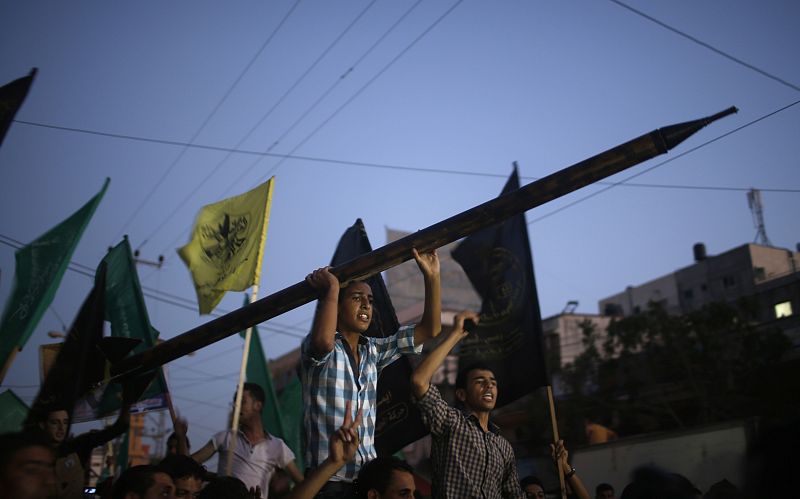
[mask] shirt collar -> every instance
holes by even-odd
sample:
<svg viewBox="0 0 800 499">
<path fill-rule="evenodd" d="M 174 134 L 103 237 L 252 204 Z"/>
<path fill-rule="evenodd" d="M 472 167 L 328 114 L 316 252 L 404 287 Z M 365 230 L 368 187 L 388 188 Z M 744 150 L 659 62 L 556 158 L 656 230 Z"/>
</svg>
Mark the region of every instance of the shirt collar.
<svg viewBox="0 0 800 499">
<path fill-rule="evenodd" d="M 468 411 L 463 407 L 460 409 L 465 418 L 466 418 L 472 422 L 479 429 L 483 430 L 477 417 L 472 413 Z M 495 424 L 490 419 L 488 423 L 488 430 L 496 435 L 500 435 L 500 428 Z"/>
<path fill-rule="evenodd" d="M 363 334 L 359 336 L 358 343 L 361 345 L 366 345 L 368 342 L 367 338 L 366 338 Z M 341 333 L 337 331 L 335 334 L 335 339 L 338 339 L 345 343 L 345 339 L 344 337 Z"/>
</svg>

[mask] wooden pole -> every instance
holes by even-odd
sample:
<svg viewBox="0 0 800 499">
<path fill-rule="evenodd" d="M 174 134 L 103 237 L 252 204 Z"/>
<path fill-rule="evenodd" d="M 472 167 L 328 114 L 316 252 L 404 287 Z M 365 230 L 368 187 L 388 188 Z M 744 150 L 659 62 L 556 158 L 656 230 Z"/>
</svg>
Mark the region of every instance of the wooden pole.
<svg viewBox="0 0 800 499">
<path fill-rule="evenodd" d="M 552 388 L 551 384 L 546 386 L 547 392 L 549 409 L 553 436 L 553 443 L 555 446 L 560 438 L 559 435 Z M 566 487 L 564 475 L 564 471 L 561 466 L 560 460 L 556 459 L 556 464 L 558 471 L 561 494 L 561 499 L 566 499 L 567 496 L 566 491 Z"/>
<path fill-rule="evenodd" d="M 253 327 L 251 326 L 246 329 L 244 345 L 237 389 L 231 427 L 232 431 L 232 436 L 229 442 L 228 455 L 225 470 L 226 476 L 231 476 L 233 456 L 237 441 L 240 412 L 243 393 L 243 387 L 245 380 L 247 363 L 248 361 L 251 338 Z M 254 284 L 250 298 L 250 304 L 256 301 L 259 287 L 258 284 Z"/>
<path fill-rule="evenodd" d="M 491 200 L 331 269 L 343 286 L 354 280 L 365 278 L 397 265 L 412 258 L 411 248 L 416 248 L 419 252 L 435 249 L 569 193 L 668 151 L 710 123 L 737 111 L 734 106 L 712 116 L 661 128 L 648 133 L 526 185 L 517 190 Z M 150 349 L 122 360 L 112 367 L 113 381 L 145 372 L 312 301 L 318 297 L 316 291 L 303 280 L 295 284 L 168 340 Z"/>
</svg>

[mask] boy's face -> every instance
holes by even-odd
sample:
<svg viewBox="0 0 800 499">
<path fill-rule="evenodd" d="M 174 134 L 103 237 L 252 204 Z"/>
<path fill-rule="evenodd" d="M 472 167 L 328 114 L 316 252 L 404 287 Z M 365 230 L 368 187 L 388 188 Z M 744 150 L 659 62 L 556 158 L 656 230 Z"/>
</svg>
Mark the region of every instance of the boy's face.
<svg viewBox="0 0 800 499">
<path fill-rule="evenodd" d="M 338 305 L 337 327 L 340 332 L 345 333 L 356 333 L 363 334 L 369 327 L 372 316 L 372 310 L 373 296 L 370 286 L 364 282 L 353 282 L 343 292 Z"/>
<path fill-rule="evenodd" d="M 457 398 L 463 402 L 470 409 L 475 411 L 486 412 L 491 411 L 495 407 L 497 396 L 497 385 L 495 377 L 491 371 L 482 369 L 473 369 L 468 373 L 465 388 L 458 388 L 456 391 Z"/>
</svg>

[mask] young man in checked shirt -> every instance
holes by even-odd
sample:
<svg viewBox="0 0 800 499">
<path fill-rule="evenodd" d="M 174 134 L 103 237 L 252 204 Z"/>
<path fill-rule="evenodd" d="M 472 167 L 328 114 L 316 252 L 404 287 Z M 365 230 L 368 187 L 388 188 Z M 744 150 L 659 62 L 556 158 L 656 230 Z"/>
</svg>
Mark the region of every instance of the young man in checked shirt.
<svg viewBox="0 0 800 499">
<path fill-rule="evenodd" d="M 495 406 L 498 391 L 495 378 L 491 370 L 479 365 L 468 366 L 460 371 L 456 384 L 456 398 L 464 405 L 461 410 L 449 406 L 442 398 L 436 387 L 429 383 L 435 371 L 455 345 L 469 333 L 464 328 L 464 322 L 467 318 L 477 323 L 479 317 L 473 312 L 462 312 L 455 316 L 453 330 L 419 363 L 412 376 L 412 392 L 417 401 L 423 421 L 432 435 L 433 497 L 458 499 L 471 498 L 526 498 L 520 487 L 513 450 L 509 442 L 499 435 L 499 429 L 489 421 L 490 412 Z"/>
<path fill-rule="evenodd" d="M 377 402 L 377 381 L 379 372 L 403 354 L 415 354 L 421 351 L 422 343 L 438 335 L 441 329 L 440 267 L 436 251 L 419 254 L 414 248 L 413 256 L 424 278 L 425 290 L 424 312 L 419 324 L 401 327 L 398 332 L 385 338 L 364 337 L 372 319 L 372 291 L 367 283 L 356 281 L 341 289 L 338 279 L 325 268 L 317 269 L 306 277 L 306 281 L 319 292 L 319 301 L 312 330 L 301 345 L 301 372 L 304 402 L 304 423 L 307 440 L 307 466 L 312 469 L 320 465 L 328 455 L 328 438 L 344 423 L 346 402 L 362 410 L 363 424 L 358 428 L 359 444 L 354 461 L 342 467 L 320 491 L 319 498 L 350 498 L 354 496 L 353 482 L 363 464 L 377 457 L 374 443 Z"/>
</svg>

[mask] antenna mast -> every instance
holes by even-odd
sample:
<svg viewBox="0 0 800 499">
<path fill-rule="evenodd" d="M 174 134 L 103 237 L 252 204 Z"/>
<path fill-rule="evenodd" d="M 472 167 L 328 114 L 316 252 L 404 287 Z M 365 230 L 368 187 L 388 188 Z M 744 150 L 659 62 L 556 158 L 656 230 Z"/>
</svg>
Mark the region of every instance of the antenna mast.
<svg viewBox="0 0 800 499">
<path fill-rule="evenodd" d="M 752 214 L 754 224 L 757 230 L 754 242 L 767 246 L 772 246 L 766 232 L 763 214 L 763 207 L 760 190 L 751 187 L 747 194 L 748 204 Z"/>
</svg>

